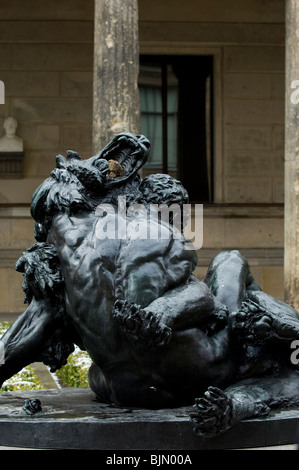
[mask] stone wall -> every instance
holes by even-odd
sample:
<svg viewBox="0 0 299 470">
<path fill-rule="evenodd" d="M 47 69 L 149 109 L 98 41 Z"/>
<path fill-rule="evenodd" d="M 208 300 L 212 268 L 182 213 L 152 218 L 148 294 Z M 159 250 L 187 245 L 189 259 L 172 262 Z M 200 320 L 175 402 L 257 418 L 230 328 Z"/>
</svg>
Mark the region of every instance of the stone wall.
<svg viewBox="0 0 299 470">
<path fill-rule="evenodd" d="M 215 180 L 218 186 L 215 190 L 217 202 L 228 203 L 283 203 L 284 123 L 284 38 L 285 31 L 284 0 L 267 1 L 251 0 L 245 3 L 234 0 L 225 0 L 221 2 L 214 0 L 196 0 L 167 2 L 139 0 L 140 20 L 140 36 L 141 50 L 149 54 L 151 49 L 159 53 L 207 54 L 213 55 L 217 63 L 214 81 L 216 90 L 215 97 L 215 121 L 219 121 L 216 135 Z"/>
<path fill-rule="evenodd" d="M 224 201 L 230 203 L 282 203 L 284 186 L 284 49 L 283 44 L 273 46 L 268 44 L 263 46 L 228 46 L 224 48 L 224 182 Z"/>
<path fill-rule="evenodd" d="M 22 179 L 0 179 L 0 317 L 9 319 L 24 310 L 21 274 L 15 271 L 14 266 L 17 259 L 26 249 L 34 243 L 33 230 L 33 222 L 30 216 L 29 207 L 33 191 L 55 166 L 55 156 L 60 153 L 65 155 L 67 149 L 77 150 L 84 158 L 90 156 L 92 151 L 92 87 L 93 65 L 93 0 L 56 0 L 49 2 L 12 0 L 0 3 L 0 79 L 5 83 L 5 104 L 0 105 L 0 136 L 5 133 L 2 127 L 5 118 L 12 114 L 18 121 L 17 134 L 23 138 L 25 154 Z"/>
<path fill-rule="evenodd" d="M 156 0 L 139 0 L 140 20 L 140 49 L 144 54 L 195 54 L 214 55 L 215 125 L 215 185 L 216 205 L 205 208 L 203 247 L 198 253 L 199 259 L 197 274 L 202 279 L 213 255 L 223 249 L 239 249 L 247 256 L 257 281 L 263 289 L 278 298 L 284 299 L 283 276 L 284 216 L 283 212 L 284 190 L 284 65 L 285 6 L 283 0 L 252 0 L 245 2 L 226 0 L 219 2 L 215 0 L 175 0 L 171 2 Z M 237 204 L 246 204 L 242 209 Z"/>
<path fill-rule="evenodd" d="M 92 84 L 93 62 L 93 0 L 60 1 L 46 2 L 13 0 L 9 2 L 2 2 L 0 6 L 0 77 L 5 85 L 5 105 L 0 105 L 0 134 L 4 133 L 2 126 L 5 117 L 12 114 L 18 121 L 17 133 L 24 139 L 25 156 L 22 181 L 1 180 L 0 203 L 19 203 L 30 202 L 32 191 L 39 183 L 55 166 L 55 156 L 59 153 L 65 154 L 66 150 L 70 148 L 79 152 L 84 156 L 89 156 L 92 148 Z"/>
<path fill-rule="evenodd" d="M 1 320 L 9 320 L 14 319 L 15 315 L 23 311 L 26 307 L 24 304 L 24 294 L 22 290 L 22 283 L 23 279 L 22 274 L 15 271 L 14 267 L 17 260 L 27 248 L 34 244 L 33 230 L 34 224 L 29 212 L 29 207 L 0 207 L 0 299 L 1 297 L 0 308 Z"/>
<path fill-rule="evenodd" d="M 204 244 L 199 253 L 198 277 L 203 277 L 212 256 L 222 249 L 240 248 L 248 257 L 255 276 L 263 288 L 277 297 L 283 298 L 283 207 L 279 204 L 283 202 L 284 94 L 284 0 L 221 1 L 211 0 L 139 0 L 140 28 L 140 52 L 149 54 L 160 53 L 212 54 L 215 58 L 215 160 L 216 202 L 225 205 L 206 207 L 204 215 Z M 4 118 L 12 114 L 17 118 L 19 125 L 17 132 L 24 140 L 25 156 L 22 180 L 0 179 L 0 313 L 20 313 L 24 308 L 21 286 L 22 276 L 14 271 L 14 263 L 21 253 L 34 243 L 33 226 L 29 211 L 32 192 L 55 166 L 55 157 L 58 153 L 65 154 L 67 149 L 77 150 L 84 157 L 90 156 L 92 149 L 92 98 L 94 1 L 90 0 L 54 0 L 48 3 L 35 0 L 0 2 L 0 78 L 5 84 L 6 103 L 0 106 L 0 137 Z M 239 203 L 248 204 L 242 209 L 238 208 Z"/>
<path fill-rule="evenodd" d="M 277 206 L 242 206 L 232 205 L 205 206 L 203 212 L 203 246 L 198 252 L 198 266 L 195 273 L 200 279 L 204 278 L 208 266 L 213 257 L 219 252 L 226 249 L 228 250 L 239 249 L 248 260 L 252 273 L 260 287 L 266 292 L 281 300 L 284 300 L 284 272 L 283 268 L 284 256 L 283 246 L 284 242 L 284 216 L 283 207 Z"/>
</svg>

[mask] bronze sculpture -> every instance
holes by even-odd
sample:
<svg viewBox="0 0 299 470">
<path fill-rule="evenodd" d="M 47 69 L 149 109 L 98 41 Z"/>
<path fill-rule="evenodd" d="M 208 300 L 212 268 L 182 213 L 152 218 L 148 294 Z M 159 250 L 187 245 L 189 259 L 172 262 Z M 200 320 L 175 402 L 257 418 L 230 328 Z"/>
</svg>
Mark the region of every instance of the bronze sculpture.
<svg viewBox="0 0 299 470">
<path fill-rule="evenodd" d="M 180 182 L 166 175 L 152 175 L 142 180 L 137 172 L 148 158 L 151 143 L 143 136 L 124 133 L 118 135 L 96 156 L 83 161 L 76 152 L 68 151 L 67 158 L 60 156 L 56 158 L 57 167 L 35 192 L 32 199 L 31 213 L 35 221 L 36 244 L 25 252 L 15 266 L 24 276 L 23 289 L 28 307 L 1 339 L 5 349 L 5 362 L 0 367 L 1 383 L 31 362 L 42 361 L 54 371 L 65 363 L 75 344 L 88 352 L 93 361 L 89 374 L 90 387 L 102 401 L 125 406 L 156 408 L 190 405 L 190 416 L 196 433 L 201 436 L 212 437 L 226 430 L 242 419 L 266 415 L 270 409 L 299 404 L 299 372 L 290 359 L 290 343 L 299 337 L 298 313 L 291 307 L 264 293 L 255 281 L 245 258 L 237 251 L 221 252 L 212 261 L 203 283 L 192 275 L 197 262 L 195 252 L 187 249 L 185 237 L 174 237 L 174 219 L 163 225 L 160 220 L 153 222 L 161 226 L 168 236 L 155 239 L 134 236 L 134 231 L 127 232 L 125 237 L 119 236 L 122 221 L 119 217 L 119 197 L 125 198 L 126 205 L 138 204 L 146 208 L 151 204 L 176 204 L 183 208 L 189 197 Z M 128 219 L 135 229 L 148 229 L 148 210 L 136 216 L 134 212 Z M 104 227 L 117 229 L 110 237 L 98 231 Z"/>
</svg>

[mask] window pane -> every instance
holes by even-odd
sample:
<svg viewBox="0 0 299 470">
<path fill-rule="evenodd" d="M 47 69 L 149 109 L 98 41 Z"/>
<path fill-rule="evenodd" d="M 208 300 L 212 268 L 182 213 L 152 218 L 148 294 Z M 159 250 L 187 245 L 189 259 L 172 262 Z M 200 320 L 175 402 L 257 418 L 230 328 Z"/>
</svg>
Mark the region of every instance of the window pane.
<svg viewBox="0 0 299 470">
<path fill-rule="evenodd" d="M 209 56 L 162 56 L 141 56 L 139 85 L 140 89 L 141 117 L 141 132 L 149 138 L 152 146 L 150 158 L 143 171 L 144 176 L 150 173 L 159 172 L 166 172 L 181 180 L 189 193 L 190 200 L 198 202 L 211 202 L 213 198 L 213 144 L 212 86 L 213 58 Z"/>
<path fill-rule="evenodd" d="M 178 102 L 178 87 L 172 87 L 168 89 L 167 106 L 168 104 L 168 119 L 167 117 L 168 130 L 167 134 L 168 140 L 168 171 L 177 171 L 177 124 Z"/>
<path fill-rule="evenodd" d="M 178 97 L 177 80 L 170 65 L 167 68 L 167 85 L 171 85 L 167 87 L 167 110 L 163 110 L 162 100 L 162 69 L 160 64 L 154 65 L 148 65 L 141 64 L 140 69 L 140 76 L 139 80 L 140 88 L 141 128 L 141 132 L 148 137 L 151 143 L 151 151 L 149 160 L 145 166 L 152 170 L 161 172 L 163 168 L 163 112 L 167 112 L 167 130 L 166 135 L 168 147 L 167 152 L 167 165 L 168 169 L 171 173 L 176 172 L 177 166 L 177 117 Z"/>
<path fill-rule="evenodd" d="M 163 143 L 162 136 L 162 103 L 161 80 L 161 66 L 147 65 L 140 64 L 139 86 L 140 96 L 141 122 L 141 132 L 151 141 L 151 150 L 149 159 L 145 167 L 147 167 L 161 171 L 162 167 L 162 147 Z"/>
<path fill-rule="evenodd" d="M 149 159 L 146 166 L 157 167 L 162 168 L 162 113 L 154 112 L 150 112 L 147 107 L 143 108 L 141 103 L 141 132 L 150 140 L 151 144 L 151 150 Z M 156 91 L 158 90 L 146 89 L 141 88 L 140 92 L 140 101 L 143 102 L 146 100 L 141 99 L 142 96 L 147 95 L 147 100 L 152 108 L 155 101 Z M 161 106 L 161 98 L 159 103 Z"/>
</svg>

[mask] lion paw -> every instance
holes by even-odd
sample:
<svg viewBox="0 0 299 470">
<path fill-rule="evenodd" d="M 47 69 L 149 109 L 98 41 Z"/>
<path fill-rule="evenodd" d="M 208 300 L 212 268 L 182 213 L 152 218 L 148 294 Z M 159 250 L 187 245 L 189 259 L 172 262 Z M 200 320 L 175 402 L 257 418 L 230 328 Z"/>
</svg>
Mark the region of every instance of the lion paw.
<svg viewBox="0 0 299 470">
<path fill-rule="evenodd" d="M 212 438 L 226 431 L 231 427 L 232 415 L 232 404 L 231 400 L 223 391 L 216 387 L 209 387 L 203 397 L 195 399 L 195 404 L 189 414 L 190 417 L 194 425 L 193 429 L 196 435 L 206 438 Z"/>
<path fill-rule="evenodd" d="M 131 303 L 124 300 L 117 300 L 114 305 L 114 317 L 128 336 L 140 342 L 151 346 L 164 345 L 168 343 L 171 337 L 172 332 L 170 328 L 160 322 L 160 319 L 151 312 L 144 310 L 138 305 L 132 302 Z"/>
</svg>

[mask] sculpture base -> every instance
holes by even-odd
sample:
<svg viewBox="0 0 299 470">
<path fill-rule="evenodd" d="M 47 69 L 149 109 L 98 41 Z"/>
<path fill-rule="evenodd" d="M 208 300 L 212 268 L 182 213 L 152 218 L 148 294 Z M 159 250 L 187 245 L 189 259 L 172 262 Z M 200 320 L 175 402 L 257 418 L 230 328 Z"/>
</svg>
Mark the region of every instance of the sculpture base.
<svg viewBox="0 0 299 470">
<path fill-rule="evenodd" d="M 194 435 L 186 408 L 155 410 L 120 408 L 98 402 L 90 388 L 66 388 L 41 391 L 7 392 L 0 394 L 0 446 L 42 449 L 129 450 L 191 450 L 234 449 L 283 445 L 296 443 L 299 420 L 299 409 L 291 409 L 272 413 L 266 418 L 243 421 L 225 433 L 213 439 L 201 439 Z M 26 398 L 41 400 L 42 411 L 33 415 L 27 415 L 22 408 Z"/>
</svg>

